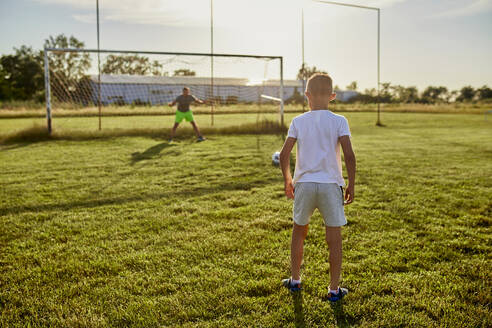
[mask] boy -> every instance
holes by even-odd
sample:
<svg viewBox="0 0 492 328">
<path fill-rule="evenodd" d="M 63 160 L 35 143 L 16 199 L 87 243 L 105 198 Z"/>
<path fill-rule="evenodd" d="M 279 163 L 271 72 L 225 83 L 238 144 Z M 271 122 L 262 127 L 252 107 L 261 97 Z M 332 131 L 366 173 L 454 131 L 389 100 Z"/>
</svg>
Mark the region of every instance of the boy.
<svg viewBox="0 0 492 328">
<path fill-rule="evenodd" d="M 167 104 L 171 107 L 177 103 L 178 105 L 175 117 L 175 123 L 172 129 L 170 137 L 169 142 L 171 142 L 175 135 L 176 130 L 179 125 L 184 118 L 188 122 L 190 122 L 197 136 L 197 141 L 200 142 L 206 139 L 201 135 L 197 125 L 194 121 L 193 115 L 190 109 L 190 103 L 197 102 L 203 105 L 204 101 L 203 101 L 190 94 L 190 90 L 188 87 L 184 87 L 182 91 L 182 95 L 178 96 L 174 101 Z"/>
<path fill-rule="evenodd" d="M 308 80 L 305 94 L 308 100 L 310 111 L 294 118 L 290 126 L 287 138 L 280 154 L 280 163 L 284 179 L 285 193 L 287 198 L 294 199 L 293 216 L 293 229 L 291 245 L 291 278 L 282 280 L 283 285 L 293 292 L 301 290 L 300 268 L 303 256 L 303 244 L 308 231 L 309 220 L 314 210 L 318 208 L 323 217 L 325 225 L 326 241 L 329 247 L 330 277 L 330 283 L 328 299 L 333 302 L 340 300 L 348 293 L 347 289 L 339 287 L 342 258 L 342 247 L 341 226 L 346 224 L 343 206 L 353 202 L 356 164 L 355 156 L 351 146 L 349 126 L 345 117 L 335 114 L 328 110 L 328 103 L 337 97 L 333 92 L 332 79 L 326 74 L 315 74 Z M 344 197 L 343 192 L 344 180 L 342 174 L 342 166 L 340 154 L 340 145 L 342 146 L 348 177 L 348 183 Z M 297 140 L 297 153 L 294 179 L 292 179 L 289 162 L 291 151 Z"/>
</svg>

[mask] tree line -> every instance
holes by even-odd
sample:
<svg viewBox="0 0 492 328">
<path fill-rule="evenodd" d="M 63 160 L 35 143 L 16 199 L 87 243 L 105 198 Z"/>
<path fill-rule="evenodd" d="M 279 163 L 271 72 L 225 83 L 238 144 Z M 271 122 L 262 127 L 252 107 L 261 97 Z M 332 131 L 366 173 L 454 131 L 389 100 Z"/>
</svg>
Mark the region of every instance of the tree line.
<svg viewBox="0 0 492 328">
<path fill-rule="evenodd" d="M 44 52 L 24 45 L 19 48 L 14 48 L 14 54 L 0 55 L 0 101 L 24 100 L 40 102 L 44 102 Z M 358 86 L 355 80 L 344 89 L 358 92 L 349 102 L 374 103 L 378 101 L 385 103 L 420 103 L 429 104 L 459 102 L 490 101 L 492 97 L 492 90 L 486 85 L 479 88 L 466 86 L 458 90 L 450 90 L 443 86 L 429 86 L 420 92 L 415 86 L 407 87 L 386 82 L 381 84 L 379 97 L 375 88 L 358 91 Z M 89 53 L 73 52 L 50 52 L 50 74 L 52 74 L 52 95 L 60 101 L 86 102 L 92 99 L 91 94 L 92 90 L 88 73 L 92 65 Z M 117 55 L 111 54 L 106 56 L 101 64 L 101 74 L 117 74 L 171 76 L 161 62 L 137 54 Z M 55 37 L 51 36 L 43 42 L 46 48 L 85 48 L 85 43 L 72 36 L 68 37 L 61 33 Z M 297 73 L 297 79 L 305 80 L 314 73 L 323 71 L 316 68 L 303 64 Z M 173 76 L 196 76 L 195 72 L 185 68 L 173 70 Z M 286 102 L 295 103 L 302 103 L 304 98 L 300 90 L 296 89 L 293 96 Z M 341 91 L 340 86 L 335 86 L 335 91 Z"/>
<path fill-rule="evenodd" d="M 414 86 L 407 87 L 399 85 L 394 85 L 388 82 L 381 83 L 379 96 L 376 88 L 365 89 L 364 91 L 358 91 L 358 82 L 354 81 L 346 86 L 344 90 L 356 91 L 357 95 L 348 100 L 348 103 L 375 103 L 379 101 L 383 103 L 413 103 L 432 104 L 458 102 L 465 102 L 484 101 L 488 102 L 492 101 L 492 90 L 486 85 L 479 88 L 474 88 L 471 86 L 465 86 L 458 90 L 450 90 L 446 87 L 442 86 L 428 86 L 421 92 Z M 299 70 L 297 75 L 297 79 L 302 80 L 306 80 L 313 74 L 317 72 L 327 73 L 313 66 L 313 68 L 303 64 Z M 303 97 L 299 90 L 295 90 L 294 95 L 287 101 L 293 103 L 302 103 Z M 335 92 L 343 90 L 337 84 L 334 88 Z"/>
<path fill-rule="evenodd" d="M 44 71 L 44 51 L 23 45 L 19 48 L 14 48 L 14 54 L 0 55 L 0 101 L 10 101 L 15 100 L 43 102 L 45 98 Z M 52 95 L 61 101 L 87 102 L 91 97 L 92 89 L 89 84 L 90 78 L 88 73 L 93 64 L 89 53 L 73 52 L 58 52 L 54 51 L 49 54 L 49 64 L 51 79 Z M 148 75 L 161 76 L 170 76 L 169 72 L 165 70 L 164 65 L 156 60 L 152 61 L 147 57 L 136 54 L 118 55 L 110 54 L 104 58 L 101 64 L 101 74 L 110 74 Z M 68 37 L 63 34 L 51 36 L 44 42 L 44 48 L 78 48 L 82 50 L 86 44 L 73 36 Z M 181 68 L 173 71 L 173 76 L 196 76 L 195 72 L 189 69 Z"/>
<path fill-rule="evenodd" d="M 492 90 L 486 85 L 479 88 L 474 88 L 471 86 L 465 86 L 458 90 L 450 90 L 444 86 L 428 86 L 421 92 L 414 86 L 407 87 L 399 85 L 393 85 L 389 82 L 381 83 L 379 99 L 381 103 L 412 103 L 433 104 L 459 102 L 473 102 L 492 101 Z M 359 93 L 348 101 L 350 102 L 373 103 L 378 101 L 378 94 L 377 89 L 371 88 Z M 347 90 L 357 91 L 357 82 L 352 82 L 347 88 Z"/>
</svg>

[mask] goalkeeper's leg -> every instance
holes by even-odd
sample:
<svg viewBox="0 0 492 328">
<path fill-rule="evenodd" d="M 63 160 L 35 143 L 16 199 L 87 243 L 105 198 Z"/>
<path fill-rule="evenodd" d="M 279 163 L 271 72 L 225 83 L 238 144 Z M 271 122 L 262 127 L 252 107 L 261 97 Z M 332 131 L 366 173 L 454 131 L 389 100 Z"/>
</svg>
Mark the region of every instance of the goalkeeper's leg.
<svg viewBox="0 0 492 328">
<path fill-rule="evenodd" d="M 193 127 L 194 130 L 198 138 L 202 137 L 198 127 L 196 123 L 193 121 L 190 122 Z"/>
<path fill-rule="evenodd" d="M 174 138 L 176 130 L 179 125 L 179 123 L 175 122 L 175 123 L 171 131 L 170 140 L 172 140 Z"/>
</svg>

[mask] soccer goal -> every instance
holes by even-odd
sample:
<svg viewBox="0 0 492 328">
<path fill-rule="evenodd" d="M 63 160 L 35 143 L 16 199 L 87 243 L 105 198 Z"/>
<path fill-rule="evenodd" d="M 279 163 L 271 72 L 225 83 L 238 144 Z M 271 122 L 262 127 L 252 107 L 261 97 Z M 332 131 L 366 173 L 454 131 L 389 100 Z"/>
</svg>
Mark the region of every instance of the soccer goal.
<svg viewBox="0 0 492 328">
<path fill-rule="evenodd" d="M 210 116 L 210 125 L 214 125 L 214 115 L 225 114 L 267 113 L 279 116 L 280 122 L 283 126 L 284 99 L 289 98 L 297 86 L 288 84 L 286 94 L 283 77 L 283 58 L 280 56 L 163 52 L 112 50 L 69 49 L 45 48 L 44 55 L 47 119 L 48 131 L 52 131 L 52 117 L 64 117 L 64 125 L 76 127 L 75 116 L 99 117 L 99 129 L 101 129 L 101 116 L 137 116 L 172 115 L 175 110 L 167 105 L 181 94 L 184 87 L 188 87 L 193 95 L 205 103 L 192 106 L 194 114 L 205 114 Z M 105 127 L 123 127 L 113 124 L 110 119 L 105 119 Z"/>
</svg>

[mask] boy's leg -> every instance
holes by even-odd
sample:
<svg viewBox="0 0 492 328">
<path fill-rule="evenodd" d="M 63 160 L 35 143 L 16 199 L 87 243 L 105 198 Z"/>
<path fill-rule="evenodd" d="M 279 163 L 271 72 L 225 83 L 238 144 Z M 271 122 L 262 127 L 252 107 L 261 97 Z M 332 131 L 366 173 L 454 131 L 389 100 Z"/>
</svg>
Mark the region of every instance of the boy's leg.
<svg viewBox="0 0 492 328">
<path fill-rule="evenodd" d="M 185 113 L 181 112 L 178 109 L 175 114 L 175 122 L 173 128 L 172 127 L 170 139 L 171 140 L 174 138 L 176 130 L 182 120 L 185 119 Z"/>
<path fill-rule="evenodd" d="M 192 121 L 190 122 L 197 136 L 197 137 L 201 137 L 201 135 L 198 127 L 195 122 L 196 121 Z"/>
<path fill-rule="evenodd" d="M 300 268 L 302 263 L 303 255 L 303 249 L 304 241 L 307 235 L 308 229 L 308 225 L 301 226 L 294 223 L 293 225 L 293 229 L 291 245 L 291 271 L 292 279 L 296 280 L 300 280 Z"/>
<path fill-rule="evenodd" d="M 175 135 L 176 130 L 179 125 L 179 123 L 177 122 L 175 122 L 171 131 L 170 139 L 173 139 Z"/>
<path fill-rule="evenodd" d="M 300 183 L 296 183 L 294 196 L 293 219 L 293 229 L 291 245 L 291 271 L 292 279 L 296 280 L 300 280 L 300 269 L 303 257 L 303 248 L 308 229 L 309 220 L 317 205 L 316 202 L 316 184 L 309 182 L 302 182 Z"/>
<path fill-rule="evenodd" d="M 319 184 L 318 203 L 319 209 L 324 219 L 326 230 L 326 241 L 329 247 L 330 277 L 330 290 L 337 290 L 339 284 L 342 260 L 342 244 L 341 227 L 347 223 L 344 212 L 343 203 L 343 192 L 339 185 L 334 183 Z"/>
<path fill-rule="evenodd" d="M 340 274 L 341 274 L 342 254 L 342 244 L 341 227 L 332 227 L 326 226 L 326 241 L 329 247 L 330 278 L 330 290 L 337 290 L 339 286 Z"/>
</svg>

